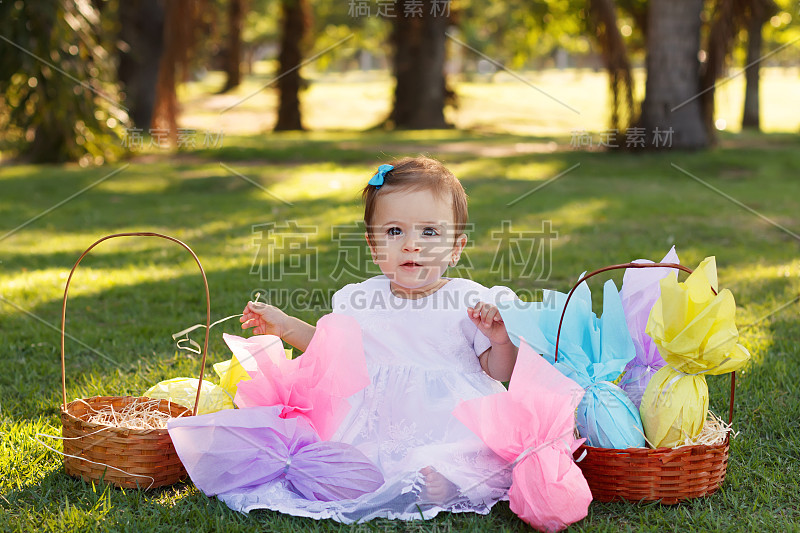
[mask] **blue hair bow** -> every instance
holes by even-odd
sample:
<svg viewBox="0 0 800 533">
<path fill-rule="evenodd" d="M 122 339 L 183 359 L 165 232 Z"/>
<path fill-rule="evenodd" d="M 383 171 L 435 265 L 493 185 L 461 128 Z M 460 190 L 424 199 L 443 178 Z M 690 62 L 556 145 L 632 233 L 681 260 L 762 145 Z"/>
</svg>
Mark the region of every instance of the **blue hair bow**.
<svg viewBox="0 0 800 533">
<path fill-rule="evenodd" d="M 376 174 L 369 180 L 368 184 L 375 186 L 378 190 L 384 183 L 385 177 L 388 172 L 394 169 L 393 165 L 385 164 L 380 165 Z"/>
</svg>

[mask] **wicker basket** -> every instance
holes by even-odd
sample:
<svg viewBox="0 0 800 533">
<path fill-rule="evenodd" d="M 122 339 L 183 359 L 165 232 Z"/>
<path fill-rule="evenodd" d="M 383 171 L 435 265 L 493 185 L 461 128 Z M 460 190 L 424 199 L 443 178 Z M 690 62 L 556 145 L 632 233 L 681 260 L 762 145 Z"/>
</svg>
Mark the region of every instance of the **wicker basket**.
<svg viewBox="0 0 800 533">
<path fill-rule="evenodd" d="M 111 406 L 116 410 L 138 401 L 152 402 L 152 399 L 129 396 L 101 396 L 67 402 L 65 368 L 65 329 L 67 300 L 70 281 L 81 260 L 96 246 L 103 241 L 116 237 L 143 236 L 157 237 L 176 242 L 190 252 L 198 266 L 203 278 L 206 294 L 206 333 L 196 400 L 193 411 L 163 399 L 157 403 L 158 410 L 174 416 L 196 415 L 206 358 L 210 320 L 210 297 L 206 276 L 198 258 L 188 246 L 177 239 L 155 232 L 110 234 L 95 242 L 77 260 L 68 277 L 63 298 L 61 329 L 62 402 L 61 415 L 65 470 L 67 474 L 88 481 L 102 481 L 124 488 L 154 488 L 173 484 L 187 476 L 166 429 L 143 430 L 109 426 L 88 422 L 91 411 Z"/>
<path fill-rule="evenodd" d="M 609 449 L 582 445 L 575 451 L 574 456 L 586 479 L 595 500 L 605 502 L 617 500 L 644 501 L 660 500 L 663 504 L 675 504 L 683 500 L 708 495 L 716 491 L 725 479 L 729 454 L 729 438 L 717 445 L 692 445 L 675 448 L 652 448 Z M 616 269 L 669 267 L 692 273 L 691 269 L 678 264 L 668 263 L 626 263 L 602 268 L 583 276 L 576 284 L 567 297 L 559 326 L 555 352 L 556 362 L 558 357 L 558 344 L 566 307 L 573 293 L 583 281 L 603 272 Z M 735 373 L 731 373 L 731 388 L 728 423 L 732 423 L 735 385 Z"/>
</svg>

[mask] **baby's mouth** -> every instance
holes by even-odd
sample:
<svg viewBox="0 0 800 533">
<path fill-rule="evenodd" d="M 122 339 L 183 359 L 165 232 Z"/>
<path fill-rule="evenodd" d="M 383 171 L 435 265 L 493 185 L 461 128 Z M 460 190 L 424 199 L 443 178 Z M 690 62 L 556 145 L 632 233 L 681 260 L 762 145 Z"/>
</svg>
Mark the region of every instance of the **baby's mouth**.
<svg viewBox="0 0 800 533">
<path fill-rule="evenodd" d="M 403 263 L 399 266 L 410 268 L 419 267 L 423 266 L 420 263 L 412 261 L 407 261 Z"/>
</svg>

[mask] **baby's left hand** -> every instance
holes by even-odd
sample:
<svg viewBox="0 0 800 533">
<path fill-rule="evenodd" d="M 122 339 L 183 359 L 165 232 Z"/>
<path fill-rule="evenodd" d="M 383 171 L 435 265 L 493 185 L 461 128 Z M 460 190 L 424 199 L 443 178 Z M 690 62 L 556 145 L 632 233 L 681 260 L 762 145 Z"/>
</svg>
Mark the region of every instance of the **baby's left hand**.
<svg viewBox="0 0 800 533">
<path fill-rule="evenodd" d="M 491 342 L 493 346 L 506 344 L 511 342 L 504 323 L 497 307 L 491 304 L 483 302 L 478 302 L 474 307 L 468 309 L 468 314 L 472 321 L 478 328 Z"/>
</svg>

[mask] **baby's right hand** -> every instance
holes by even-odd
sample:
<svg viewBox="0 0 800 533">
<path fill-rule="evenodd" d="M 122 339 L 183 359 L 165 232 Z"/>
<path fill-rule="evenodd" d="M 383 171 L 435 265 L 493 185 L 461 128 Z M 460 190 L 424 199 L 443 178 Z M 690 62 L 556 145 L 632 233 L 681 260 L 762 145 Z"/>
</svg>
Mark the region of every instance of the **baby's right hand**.
<svg viewBox="0 0 800 533">
<path fill-rule="evenodd" d="M 289 317 L 283 311 L 278 308 L 268 304 L 250 301 L 246 306 L 240 319 L 242 323 L 242 329 L 253 328 L 253 334 L 267 334 L 276 335 L 282 338 L 284 332 L 286 320 Z"/>
</svg>

